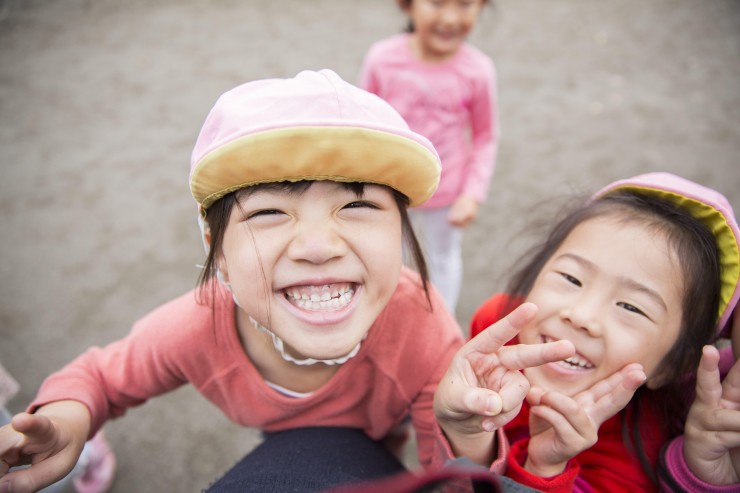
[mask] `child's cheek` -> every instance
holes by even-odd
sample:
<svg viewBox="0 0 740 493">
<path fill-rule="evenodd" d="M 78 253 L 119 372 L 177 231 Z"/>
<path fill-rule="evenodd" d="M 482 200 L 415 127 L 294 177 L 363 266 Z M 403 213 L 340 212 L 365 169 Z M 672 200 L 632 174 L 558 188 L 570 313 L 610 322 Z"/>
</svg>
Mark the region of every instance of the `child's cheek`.
<svg viewBox="0 0 740 493">
<path fill-rule="evenodd" d="M 540 333 L 537 329 L 536 325 L 533 323 L 521 330 L 518 336 L 519 342 L 523 344 L 537 344 L 542 342 Z"/>
</svg>

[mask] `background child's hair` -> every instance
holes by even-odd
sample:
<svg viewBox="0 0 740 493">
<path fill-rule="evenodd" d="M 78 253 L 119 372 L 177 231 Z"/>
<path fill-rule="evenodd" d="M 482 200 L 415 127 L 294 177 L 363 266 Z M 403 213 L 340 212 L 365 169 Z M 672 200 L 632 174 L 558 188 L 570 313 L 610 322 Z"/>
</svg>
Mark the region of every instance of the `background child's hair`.
<svg viewBox="0 0 740 493">
<path fill-rule="evenodd" d="M 685 286 L 682 297 L 682 315 L 680 336 L 656 369 L 659 384 L 657 389 L 640 388 L 628 406 L 623 430 L 627 445 L 633 447 L 649 476 L 655 477 L 652 466 L 647 459 L 642 443 L 640 430 L 642 411 L 639 407 L 643 395 L 648 394 L 667 436 L 671 437 L 680 433 L 688 410 L 687 378 L 695 372 L 704 345 L 715 341 L 721 282 L 718 246 L 714 235 L 704 224 L 682 208 L 656 196 L 637 193 L 631 190 L 619 190 L 593 201 L 580 201 L 578 207 L 568 213 L 556 224 L 543 242 L 534 246 L 523 258 L 529 259 L 510 279 L 508 291 L 514 299 L 522 299 L 527 296 L 541 270 L 570 233 L 579 225 L 594 218 L 607 217 L 626 223 L 639 223 L 658 234 L 663 235 L 675 253 Z"/>
<path fill-rule="evenodd" d="M 257 190 L 266 188 L 290 190 L 302 193 L 314 182 L 311 181 L 300 181 L 296 182 L 278 182 L 250 186 L 228 194 L 217 201 L 208 209 L 205 219 L 210 232 L 210 247 L 198 281 L 200 300 L 204 299 L 202 295 L 204 290 L 213 285 L 212 281 L 218 270 L 217 261 L 221 253 L 223 237 L 231 214 L 235 206 L 239 207 L 238 199 Z M 403 237 L 414 267 L 418 271 L 428 303 L 431 310 L 431 302 L 428 289 L 429 281 L 427 268 L 423 253 L 408 216 L 407 209 L 409 205 L 409 198 L 394 189 L 387 187 L 392 192 L 400 214 Z M 361 182 L 337 183 L 352 190 L 358 197 L 362 197 L 366 183 Z"/>
</svg>

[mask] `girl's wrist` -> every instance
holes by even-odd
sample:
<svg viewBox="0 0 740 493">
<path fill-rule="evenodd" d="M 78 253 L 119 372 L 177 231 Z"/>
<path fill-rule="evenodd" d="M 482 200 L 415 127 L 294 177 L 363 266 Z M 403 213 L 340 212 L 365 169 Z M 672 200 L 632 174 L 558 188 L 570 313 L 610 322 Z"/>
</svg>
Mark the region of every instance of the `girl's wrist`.
<svg viewBox="0 0 740 493">
<path fill-rule="evenodd" d="M 535 464 L 528 456 L 523 467 L 527 471 L 532 474 L 539 477 L 548 478 L 556 476 L 563 473 L 566 469 L 567 465 L 567 461 L 561 463 L 551 464 Z"/>
<path fill-rule="evenodd" d="M 465 457 L 478 464 L 488 467 L 493 462 L 496 457 L 497 443 L 497 431 L 491 432 L 483 431 L 475 433 L 458 433 L 442 428 L 453 452 L 456 457 Z"/>
</svg>

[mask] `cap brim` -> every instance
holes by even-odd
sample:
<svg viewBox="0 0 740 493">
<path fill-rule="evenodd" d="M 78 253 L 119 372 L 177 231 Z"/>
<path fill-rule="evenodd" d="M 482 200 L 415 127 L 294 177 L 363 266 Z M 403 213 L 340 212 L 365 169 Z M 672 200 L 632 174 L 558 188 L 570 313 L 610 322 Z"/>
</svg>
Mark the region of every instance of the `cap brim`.
<svg viewBox="0 0 740 493">
<path fill-rule="evenodd" d="M 221 197 L 233 191 L 256 184 L 280 181 L 327 180 L 342 182 L 364 182 L 389 186 L 409 197 L 411 206 L 420 205 L 433 194 L 438 184 L 440 169 L 437 155 L 419 142 L 395 134 L 367 128 L 343 126 L 298 126 L 252 133 L 232 141 L 205 155 L 194 167 L 190 181 L 191 192 L 202 208 L 206 209 Z"/>
</svg>

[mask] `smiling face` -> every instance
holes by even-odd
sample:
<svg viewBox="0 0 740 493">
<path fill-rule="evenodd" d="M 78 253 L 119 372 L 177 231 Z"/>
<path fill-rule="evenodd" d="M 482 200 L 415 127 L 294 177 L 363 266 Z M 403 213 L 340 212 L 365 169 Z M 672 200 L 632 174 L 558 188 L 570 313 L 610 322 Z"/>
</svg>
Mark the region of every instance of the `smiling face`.
<svg viewBox="0 0 740 493">
<path fill-rule="evenodd" d="M 404 8 L 414 27 L 414 31 L 412 35 L 412 48 L 417 56 L 423 61 L 436 62 L 445 60 L 455 55 L 461 44 L 466 40 L 478 17 L 484 4 L 484 0 L 413 0 L 409 6 Z"/>
<path fill-rule="evenodd" d="M 576 226 L 545 264 L 536 279 L 527 299 L 539 306 L 537 320 L 519 334 L 520 342 L 530 344 L 565 339 L 575 344 L 577 355 L 569 360 L 528 369 L 524 372 L 534 387 L 557 391 L 572 396 L 614 373 L 629 363 L 641 363 L 647 375 L 649 387 L 655 383 L 655 370 L 679 337 L 682 318 L 683 275 L 674 253 L 663 235 L 636 221 L 621 221 L 613 216 L 598 216 Z"/>
<path fill-rule="evenodd" d="M 224 233 L 219 266 L 239 305 L 237 319 L 241 331 L 250 316 L 284 340 L 289 354 L 299 358 L 330 359 L 346 355 L 361 341 L 395 290 L 402 265 L 402 229 L 399 209 L 390 188 L 366 184 L 361 197 L 348 186 L 329 181 L 316 181 L 304 191 L 281 185 L 255 188 L 239 195 Z"/>
</svg>

